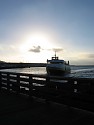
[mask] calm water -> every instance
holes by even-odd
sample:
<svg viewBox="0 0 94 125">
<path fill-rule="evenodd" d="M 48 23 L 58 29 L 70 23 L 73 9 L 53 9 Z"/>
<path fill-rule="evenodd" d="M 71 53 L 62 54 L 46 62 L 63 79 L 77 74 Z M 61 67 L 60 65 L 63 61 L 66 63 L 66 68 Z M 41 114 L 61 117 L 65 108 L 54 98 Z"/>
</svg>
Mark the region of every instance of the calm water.
<svg viewBox="0 0 94 125">
<path fill-rule="evenodd" d="M 78 77 L 81 78 L 79 77 L 88 78 L 94 78 L 94 66 L 71 66 L 71 73 L 66 75 L 68 77 Z M 2 70 L 4 71 L 13 72 L 17 72 L 20 73 L 18 72 L 22 73 L 37 74 L 46 74 L 46 68 L 44 67 L 33 67 L 29 68 L 24 68 L 10 69 Z"/>
</svg>

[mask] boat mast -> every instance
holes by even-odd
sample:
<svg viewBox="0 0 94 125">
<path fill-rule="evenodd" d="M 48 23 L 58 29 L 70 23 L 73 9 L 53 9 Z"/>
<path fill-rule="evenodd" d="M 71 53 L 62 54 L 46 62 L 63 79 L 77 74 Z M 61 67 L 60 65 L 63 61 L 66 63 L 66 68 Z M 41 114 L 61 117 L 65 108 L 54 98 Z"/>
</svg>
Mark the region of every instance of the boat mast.
<svg viewBox="0 0 94 125">
<path fill-rule="evenodd" d="M 54 57 L 57 61 L 58 59 L 58 57 L 56 55 L 56 50 L 55 52 L 55 57 Z"/>
<path fill-rule="evenodd" d="M 55 59 L 56 57 L 56 50 L 55 52 Z"/>
<path fill-rule="evenodd" d="M 58 60 L 58 57 L 56 56 L 56 52 L 55 50 L 55 56 L 51 58 L 53 59 L 51 60 Z"/>
</svg>

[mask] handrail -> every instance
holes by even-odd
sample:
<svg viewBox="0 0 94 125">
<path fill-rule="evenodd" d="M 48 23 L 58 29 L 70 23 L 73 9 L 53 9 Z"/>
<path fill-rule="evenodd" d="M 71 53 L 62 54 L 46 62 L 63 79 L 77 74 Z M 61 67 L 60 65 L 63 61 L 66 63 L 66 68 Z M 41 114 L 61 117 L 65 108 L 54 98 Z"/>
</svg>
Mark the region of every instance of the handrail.
<svg viewBox="0 0 94 125">
<path fill-rule="evenodd" d="M 12 92 L 18 94 L 23 94 L 30 97 L 31 99 L 33 96 L 41 98 L 48 100 L 55 101 L 62 103 L 75 105 L 73 104 L 76 104 L 79 108 L 78 104 L 75 103 L 78 101 L 83 102 L 94 103 L 94 78 L 79 78 L 59 77 L 46 75 L 34 74 L 18 73 L 8 72 L 4 72 L 0 71 L 0 91 L 5 90 L 9 92 Z"/>
</svg>

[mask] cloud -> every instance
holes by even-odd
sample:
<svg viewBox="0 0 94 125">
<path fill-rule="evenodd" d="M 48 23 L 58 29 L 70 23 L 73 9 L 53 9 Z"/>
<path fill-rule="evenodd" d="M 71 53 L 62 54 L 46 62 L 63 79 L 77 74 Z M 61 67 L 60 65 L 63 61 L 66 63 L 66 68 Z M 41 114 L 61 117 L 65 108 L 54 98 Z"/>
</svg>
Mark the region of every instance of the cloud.
<svg viewBox="0 0 94 125">
<path fill-rule="evenodd" d="M 53 49 L 49 49 L 47 50 L 59 52 L 64 50 L 61 48 L 51 48 Z"/>
<path fill-rule="evenodd" d="M 39 46 L 33 46 L 33 48 L 29 49 L 29 52 L 33 52 L 38 53 L 41 51 L 41 46 L 37 45 Z"/>
</svg>

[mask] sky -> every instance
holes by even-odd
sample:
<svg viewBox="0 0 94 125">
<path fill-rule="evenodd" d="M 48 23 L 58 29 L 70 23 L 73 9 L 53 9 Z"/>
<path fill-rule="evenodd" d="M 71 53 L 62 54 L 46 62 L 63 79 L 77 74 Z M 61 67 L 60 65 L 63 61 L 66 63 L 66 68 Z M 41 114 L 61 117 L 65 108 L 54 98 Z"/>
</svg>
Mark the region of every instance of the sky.
<svg viewBox="0 0 94 125">
<path fill-rule="evenodd" d="M 94 65 L 94 0 L 0 0 L 0 60 L 8 62 L 14 62 L 41 63 L 45 63 L 47 59 L 51 59 L 52 56 L 54 56 L 56 50 L 57 57 L 58 55 L 60 59 L 63 59 L 67 61 L 69 60 L 71 65 Z"/>
</svg>

